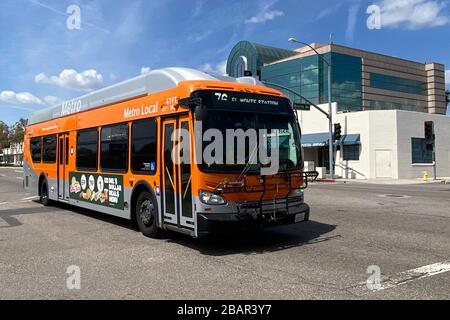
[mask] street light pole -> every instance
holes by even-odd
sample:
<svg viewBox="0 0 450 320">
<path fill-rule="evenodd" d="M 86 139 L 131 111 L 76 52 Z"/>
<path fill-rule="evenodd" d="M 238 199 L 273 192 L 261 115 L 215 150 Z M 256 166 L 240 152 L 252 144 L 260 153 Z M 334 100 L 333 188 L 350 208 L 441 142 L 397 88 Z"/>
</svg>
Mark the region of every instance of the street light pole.
<svg viewBox="0 0 450 320">
<path fill-rule="evenodd" d="M 328 105 L 329 135 L 329 163 L 330 177 L 334 179 L 334 167 L 333 154 L 334 156 L 333 147 L 333 127 L 332 106 L 331 83 L 331 61 L 327 61 L 320 53 L 309 44 L 298 40 L 294 38 L 289 38 L 288 41 L 293 43 L 297 43 L 308 46 L 310 48 L 326 63 L 328 71 Z M 331 43 L 331 35 L 330 37 L 330 45 Z"/>
</svg>

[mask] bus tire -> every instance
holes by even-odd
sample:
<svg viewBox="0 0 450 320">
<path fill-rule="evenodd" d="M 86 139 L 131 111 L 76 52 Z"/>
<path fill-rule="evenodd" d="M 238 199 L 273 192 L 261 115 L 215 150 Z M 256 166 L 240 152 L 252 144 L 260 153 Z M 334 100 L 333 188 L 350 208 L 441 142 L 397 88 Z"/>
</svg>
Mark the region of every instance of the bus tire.
<svg viewBox="0 0 450 320">
<path fill-rule="evenodd" d="M 50 203 L 49 195 L 48 184 L 46 180 L 44 180 L 41 182 L 40 189 L 40 201 L 43 206 L 49 206 L 51 202 Z"/>
<path fill-rule="evenodd" d="M 158 211 L 157 209 L 156 200 L 152 194 L 148 191 L 144 191 L 139 194 L 136 203 L 136 214 L 135 216 L 137 224 L 142 234 L 147 237 L 154 238 L 160 238 L 162 233 L 160 228 L 158 227 L 157 222 Z"/>
</svg>

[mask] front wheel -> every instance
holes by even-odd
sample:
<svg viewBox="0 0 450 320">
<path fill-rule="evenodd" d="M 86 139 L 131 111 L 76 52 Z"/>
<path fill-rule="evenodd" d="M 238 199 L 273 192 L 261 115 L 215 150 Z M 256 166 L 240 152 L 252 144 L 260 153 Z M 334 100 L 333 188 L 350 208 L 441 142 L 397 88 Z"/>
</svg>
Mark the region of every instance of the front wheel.
<svg viewBox="0 0 450 320">
<path fill-rule="evenodd" d="M 144 236 L 155 238 L 161 238 L 161 230 L 157 224 L 157 210 L 156 201 L 151 193 L 147 192 L 142 192 L 139 196 L 136 203 L 136 221 L 140 230 Z"/>
</svg>

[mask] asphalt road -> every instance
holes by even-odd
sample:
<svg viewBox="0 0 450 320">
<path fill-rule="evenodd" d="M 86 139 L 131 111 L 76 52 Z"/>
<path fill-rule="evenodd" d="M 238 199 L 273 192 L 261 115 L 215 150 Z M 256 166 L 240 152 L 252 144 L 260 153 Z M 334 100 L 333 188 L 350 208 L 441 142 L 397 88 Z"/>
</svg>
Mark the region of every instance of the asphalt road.
<svg viewBox="0 0 450 320">
<path fill-rule="evenodd" d="M 443 272 L 450 259 L 450 186 L 441 184 L 405 186 L 353 184 L 324 184 L 311 186 L 306 193 L 307 202 L 312 206 L 311 222 L 215 239 L 198 240 L 172 233 L 162 240 L 147 239 L 129 226 L 128 221 L 62 205 L 55 207 L 43 207 L 37 202 L 27 199 L 29 195 L 23 192 L 20 169 L 0 168 L 0 299 L 260 299 L 450 299 L 450 272 Z M 80 267 L 81 290 L 69 290 L 66 285 L 69 275 L 66 271 L 71 264 Z M 377 265 L 382 273 L 380 286 L 373 290 L 367 289 L 367 267 Z M 418 273 L 411 270 L 430 265 Z M 444 267 L 436 268 L 436 263 L 443 263 Z"/>
</svg>

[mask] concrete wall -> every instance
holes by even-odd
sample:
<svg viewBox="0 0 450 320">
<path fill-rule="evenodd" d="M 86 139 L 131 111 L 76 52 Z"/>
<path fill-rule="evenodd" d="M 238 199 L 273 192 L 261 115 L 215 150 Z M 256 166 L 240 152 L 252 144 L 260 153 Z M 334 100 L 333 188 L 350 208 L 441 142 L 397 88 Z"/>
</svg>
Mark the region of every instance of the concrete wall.
<svg viewBox="0 0 450 320">
<path fill-rule="evenodd" d="M 397 114 L 397 124 L 399 152 L 398 162 L 399 170 L 399 176 L 402 178 L 416 178 L 421 176 L 423 171 L 428 171 L 431 177 L 433 172 L 433 165 L 412 164 L 411 147 L 411 137 L 424 138 L 424 121 L 434 121 L 436 140 L 436 153 L 437 177 L 450 177 L 450 117 L 444 116 L 411 112 L 403 112 L 399 111 Z"/>
</svg>

